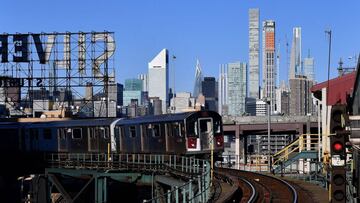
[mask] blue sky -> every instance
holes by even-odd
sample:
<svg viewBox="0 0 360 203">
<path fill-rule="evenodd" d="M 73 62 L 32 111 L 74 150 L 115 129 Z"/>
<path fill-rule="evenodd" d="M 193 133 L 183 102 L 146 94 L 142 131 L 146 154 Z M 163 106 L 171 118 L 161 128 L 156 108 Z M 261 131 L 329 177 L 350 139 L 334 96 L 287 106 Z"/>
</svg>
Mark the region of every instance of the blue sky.
<svg viewBox="0 0 360 203">
<path fill-rule="evenodd" d="M 177 59 L 174 63 L 176 71 L 176 91 L 192 91 L 194 80 L 196 57 L 200 60 L 205 76 L 217 76 L 219 64 L 237 61 L 248 62 L 248 8 L 260 8 L 260 20 L 271 19 L 276 20 L 276 38 L 281 50 L 280 80 L 287 79 L 286 54 L 286 37 L 291 46 L 292 28 L 296 26 L 302 27 L 302 38 L 303 56 L 307 55 L 308 48 L 315 59 L 315 72 L 317 81 L 324 81 L 327 77 L 327 59 L 328 43 L 324 30 L 331 27 L 333 34 L 333 42 L 331 58 L 331 77 L 337 74 L 336 69 L 338 60 L 342 56 L 346 66 L 354 65 L 354 61 L 347 58 L 359 53 L 360 41 L 360 29 L 358 25 L 360 18 L 360 1 L 354 0 L 343 1 L 313 0 L 290 1 L 286 0 L 256 0 L 252 1 L 238 0 L 225 0 L 221 1 L 209 0 L 116 0 L 109 1 L 77 0 L 64 0 L 58 1 L 38 0 L 34 1 L 2 0 L 0 16 L 0 31 L 9 33 L 81 31 L 101 31 L 106 30 L 115 32 L 116 46 L 115 62 L 117 77 L 117 81 L 123 83 L 124 79 L 137 77 L 138 74 L 147 72 L 147 64 L 162 48 L 168 48 L 171 55 L 176 55 Z"/>
</svg>

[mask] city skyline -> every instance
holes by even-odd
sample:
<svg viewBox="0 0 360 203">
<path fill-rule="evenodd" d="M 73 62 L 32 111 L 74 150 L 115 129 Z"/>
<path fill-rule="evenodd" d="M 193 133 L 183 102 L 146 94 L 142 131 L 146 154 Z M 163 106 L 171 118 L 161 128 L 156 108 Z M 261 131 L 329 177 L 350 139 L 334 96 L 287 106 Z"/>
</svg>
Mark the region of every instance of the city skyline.
<svg viewBox="0 0 360 203">
<path fill-rule="evenodd" d="M 292 27 L 302 27 L 302 43 L 303 51 L 310 49 L 315 61 L 315 72 L 316 80 L 320 82 L 326 80 L 325 74 L 318 74 L 327 70 L 327 49 L 328 43 L 324 30 L 331 28 L 333 34 L 331 62 L 331 78 L 337 75 L 336 67 L 340 57 L 344 58 L 344 66 L 353 66 L 356 61 L 347 59 L 359 52 L 354 45 L 360 44 L 358 37 L 360 30 L 355 26 L 351 26 L 352 20 L 357 18 L 356 8 L 360 5 L 356 0 L 346 4 L 327 2 L 324 10 L 324 1 L 304 1 L 298 5 L 294 13 L 292 2 L 280 1 L 272 2 L 252 1 L 240 2 L 232 1 L 225 3 L 207 2 L 206 6 L 200 2 L 170 2 L 158 0 L 160 1 L 144 1 L 124 2 L 108 1 L 103 4 L 63 1 L 54 3 L 50 10 L 45 2 L 23 2 L 17 5 L 17 13 L 11 9 L 5 10 L 0 16 L 7 20 L 2 22 L 2 31 L 10 33 L 25 32 L 78 31 L 105 30 L 114 31 L 117 48 L 115 53 L 117 82 L 123 83 L 126 78 L 133 78 L 147 70 L 147 62 L 159 51 L 164 48 L 169 49 L 169 54 L 177 56 L 176 61 L 170 61 L 170 70 L 174 62 L 177 78 L 186 73 L 192 76 L 194 69 L 194 62 L 198 57 L 202 64 L 204 76 L 218 76 L 218 65 L 234 61 L 243 61 L 248 63 L 248 9 L 253 8 L 260 8 L 260 22 L 266 19 L 274 19 L 277 23 L 277 35 L 281 45 L 280 80 L 287 80 L 288 67 L 286 65 L 286 41 L 291 46 Z M 176 84 L 177 90 L 191 92 L 193 88 L 193 77 L 191 81 L 177 79 Z M 13 7 L 13 1 L 2 1 L 4 7 Z M 26 18 L 25 14 L 30 12 L 33 18 Z M 307 15 L 296 15 L 301 12 Z M 42 19 L 41 24 L 35 22 Z M 67 17 L 63 16 L 66 9 Z"/>
</svg>

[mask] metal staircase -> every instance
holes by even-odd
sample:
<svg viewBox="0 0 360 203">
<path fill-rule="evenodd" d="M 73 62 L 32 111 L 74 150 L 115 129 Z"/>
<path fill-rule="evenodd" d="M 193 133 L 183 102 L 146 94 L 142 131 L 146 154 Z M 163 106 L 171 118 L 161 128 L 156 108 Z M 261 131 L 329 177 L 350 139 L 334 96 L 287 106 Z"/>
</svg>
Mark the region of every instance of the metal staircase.
<svg viewBox="0 0 360 203">
<path fill-rule="evenodd" d="M 273 162 L 272 167 L 275 173 L 278 173 L 290 167 L 294 163 L 300 160 L 313 160 L 317 158 L 318 158 L 320 138 L 318 134 L 302 134 L 296 139 L 291 143 L 278 152 L 274 155 L 273 156 Z"/>
</svg>

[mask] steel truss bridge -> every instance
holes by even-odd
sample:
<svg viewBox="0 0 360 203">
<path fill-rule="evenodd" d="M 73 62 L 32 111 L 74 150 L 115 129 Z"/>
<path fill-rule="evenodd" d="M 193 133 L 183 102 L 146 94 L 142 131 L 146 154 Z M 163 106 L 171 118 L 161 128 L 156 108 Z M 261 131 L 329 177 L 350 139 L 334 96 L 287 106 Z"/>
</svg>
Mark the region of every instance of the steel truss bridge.
<svg viewBox="0 0 360 203">
<path fill-rule="evenodd" d="M 44 181 L 38 181 L 38 186 L 37 199 L 41 199 L 46 202 L 50 202 L 52 198 L 56 197 L 55 202 L 64 200 L 67 202 L 75 202 L 87 195 L 86 199 L 90 195 L 94 202 L 108 202 L 109 181 L 118 181 L 124 183 L 130 183 L 138 185 L 146 185 L 151 187 L 151 195 L 147 198 L 143 199 L 143 202 L 207 202 L 211 197 L 210 162 L 194 158 L 174 155 L 133 154 L 71 154 L 67 153 L 61 154 L 48 154 L 47 159 L 50 167 L 45 169 L 45 174 L 40 177 Z M 83 181 L 82 187 L 75 193 L 66 189 L 69 187 L 64 185 L 63 177 L 70 177 L 75 182 Z M 93 193 L 83 194 L 88 191 L 93 191 Z M 53 196 L 55 192 L 58 196 Z"/>
</svg>

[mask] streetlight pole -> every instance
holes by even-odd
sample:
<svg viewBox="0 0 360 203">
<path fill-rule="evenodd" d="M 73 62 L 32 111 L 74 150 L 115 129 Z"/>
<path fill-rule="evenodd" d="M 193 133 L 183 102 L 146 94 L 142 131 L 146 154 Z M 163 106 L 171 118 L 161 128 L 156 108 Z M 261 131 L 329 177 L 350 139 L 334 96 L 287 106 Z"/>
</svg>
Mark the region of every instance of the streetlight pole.
<svg viewBox="0 0 360 203">
<path fill-rule="evenodd" d="M 271 171 L 271 156 L 270 141 L 271 138 L 270 133 L 270 101 L 267 97 L 266 99 L 267 109 L 267 114 L 268 118 L 267 121 L 268 141 L 268 169 L 270 173 Z"/>
<path fill-rule="evenodd" d="M 175 113 L 175 64 L 176 56 L 174 55 L 172 56 L 173 62 L 173 91 L 172 98 L 173 102 L 172 103 L 173 107 L 172 107 L 170 112 L 173 113 Z"/>
</svg>

